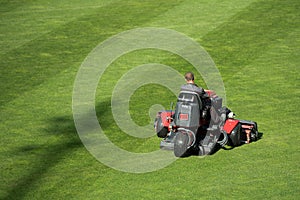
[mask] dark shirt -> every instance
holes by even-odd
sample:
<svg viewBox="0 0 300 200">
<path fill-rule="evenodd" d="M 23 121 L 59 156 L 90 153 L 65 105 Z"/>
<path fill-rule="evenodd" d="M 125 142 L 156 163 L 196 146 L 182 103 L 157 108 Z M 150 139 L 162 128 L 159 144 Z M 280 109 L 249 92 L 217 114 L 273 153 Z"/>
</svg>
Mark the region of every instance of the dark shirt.
<svg viewBox="0 0 300 200">
<path fill-rule="evenodd" d="M 200 98 L 204 99 L 209 97 L 207 93 L 206 93 L 202 87 L 196 86 L 198 85 L 191 83 L 186 84 L 181 86 L 181 91 L 188 91 L 195 92 L 199 94 Z"/>
</svg>

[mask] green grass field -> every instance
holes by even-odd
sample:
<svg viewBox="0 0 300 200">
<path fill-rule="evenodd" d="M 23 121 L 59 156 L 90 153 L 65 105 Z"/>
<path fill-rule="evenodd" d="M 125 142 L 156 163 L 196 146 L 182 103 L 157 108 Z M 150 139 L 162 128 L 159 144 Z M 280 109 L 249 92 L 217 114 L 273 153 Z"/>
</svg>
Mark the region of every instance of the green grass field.
<svg viewBox="0 0 300 200">
<path fill-rule="evenodd" d="M 193 0 L 189 1 L 177 0 L 161 1 L 157 0 L 143 1 L 131 0 L 127 1 L 105 0 L 48 1 L 0 0 L 0 92 L 0 135 L 0 199 L 179 199 L 300 199 L 300 169 L 299 127 L 300 113 L 298 109 L 300 93 L 299 79 L 300 49 L 300 0 L 256 0 Z M 81 64 L 92 49 L 96 47 L 99 43 L 120 32 L 141 27 L 159 27 L 172 29 L 191 37 L 205 48 L 212 57 L 222 76 L 226 88 L 227 104 L 236 114 L 238 118 L 257 121 L 260 132 L 263 132 L 263 138 L 257 142 L 228 150 L 221 150 L 213 155 L 202 158 L 194 156 L 177 160 L 167 167 L 153 172 L 137 174 L 118 171 L 104 165 L 93 157 L 84 147 L 76 131 L 72 111 L 72 95 L 75 78 Z M 176 55 L 158 50 L 141 50 L 124 55 L 109 66 L 101 78 L 96 95 L 96 109 L 100 124 L 111 141 L 122 148 L 134 152 L 149 152 L 159 149 L 160 139 L 155 136 L 145 139 L 134 138 L 122 132 L 114 121 L 111 110 L 111 93 L 118 80 L 128 71 L 136 66 L 147 63 L 161 63 L 172 67 L 182 74 L 194 68 Z M 160 85 L 148 84 L 138 89 L 130 99 L 130 113 L 134 121 L 140 125 L 151 123 L 155 120 L 149 118 L 148 111 L 152 104 L 161 104 L 168 108 L 170 101 L 176 101 L 176 96 Z M 200 75 L 196 74 L 198 84 L 206 86 Z"/>
</svg>

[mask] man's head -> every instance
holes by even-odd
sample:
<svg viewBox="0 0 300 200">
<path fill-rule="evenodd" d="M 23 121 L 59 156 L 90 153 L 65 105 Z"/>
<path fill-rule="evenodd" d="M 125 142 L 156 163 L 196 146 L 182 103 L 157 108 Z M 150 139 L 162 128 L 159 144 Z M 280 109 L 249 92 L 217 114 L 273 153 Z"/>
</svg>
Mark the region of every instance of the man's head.
<svg viewBox="0 0 300 200">
<path fill-rule="evenodd" d="M 191 72 L 187 72 L 185 75 L 185 80 L 188 82 L 194 82 L 194 74 Z"/>
</svg>

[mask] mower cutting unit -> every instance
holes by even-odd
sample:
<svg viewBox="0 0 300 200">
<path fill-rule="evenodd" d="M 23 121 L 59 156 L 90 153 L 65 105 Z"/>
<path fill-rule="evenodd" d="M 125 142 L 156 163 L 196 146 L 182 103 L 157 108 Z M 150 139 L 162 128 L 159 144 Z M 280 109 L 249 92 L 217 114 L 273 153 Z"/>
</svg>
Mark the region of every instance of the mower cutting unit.
<svg viewBox="0 0 300 200">
<path fill-rule="evenodd" d="M 175 111 L 170 110 L 166 110 L 158 112 L 154 125 L 157 136 L 163 139 L 160 144 L 161 149 L 173 150 L 176 157 L 184 157 L 192 154 L 205 155 L 211 154 L 217 149 L 226 145 L 233 147 L 238 146 L 244 143 L 249 143 L 258 139 L 258 128 L 256 122 L 236 119 L 233 113 L 227 107 L 222 107 L 222 98 L 218 97 L 213 91 L 207 90 L 206 92 L 210 97 L 202 100 L 198 94 L 198 93 L 190 91 L 181 91 L 177 100 Z"/>
</svg>

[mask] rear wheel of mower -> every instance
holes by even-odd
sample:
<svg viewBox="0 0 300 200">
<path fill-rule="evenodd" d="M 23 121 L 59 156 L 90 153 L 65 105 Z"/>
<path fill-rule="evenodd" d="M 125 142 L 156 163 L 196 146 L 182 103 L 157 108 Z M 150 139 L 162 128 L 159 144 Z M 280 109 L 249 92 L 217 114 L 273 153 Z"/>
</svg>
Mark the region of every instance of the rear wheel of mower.
<svg viewBox="0 0 300 200">
<path fill-rule="evenodd" d="M 166 138 L 168 134 L 168 129 L 166 127 L 162 127 L 164 128 L 161 128 L 161 130 L 157 132 L 157 136 L 160 138 Z"/>
<path fill-rule="evenodd" d="M 177 132 L 174 145 L 174 155 L 177 157 L 182 157 L 186 156 L 186 154 L 188 147 L 189 141 L 189 137 L 187 133 L 183 132 Z"/>
<path fill-rule="evenodd" d="M 155 123 L 155 129 L 157 133 L 157 136 L 161 138 L 163 138 L 167 137 L 168 132 L 168 128 L 163 126 L 162 120 L 161 117 L 157 117 L 159 118 L 156 118 Z"/>
</svg>

